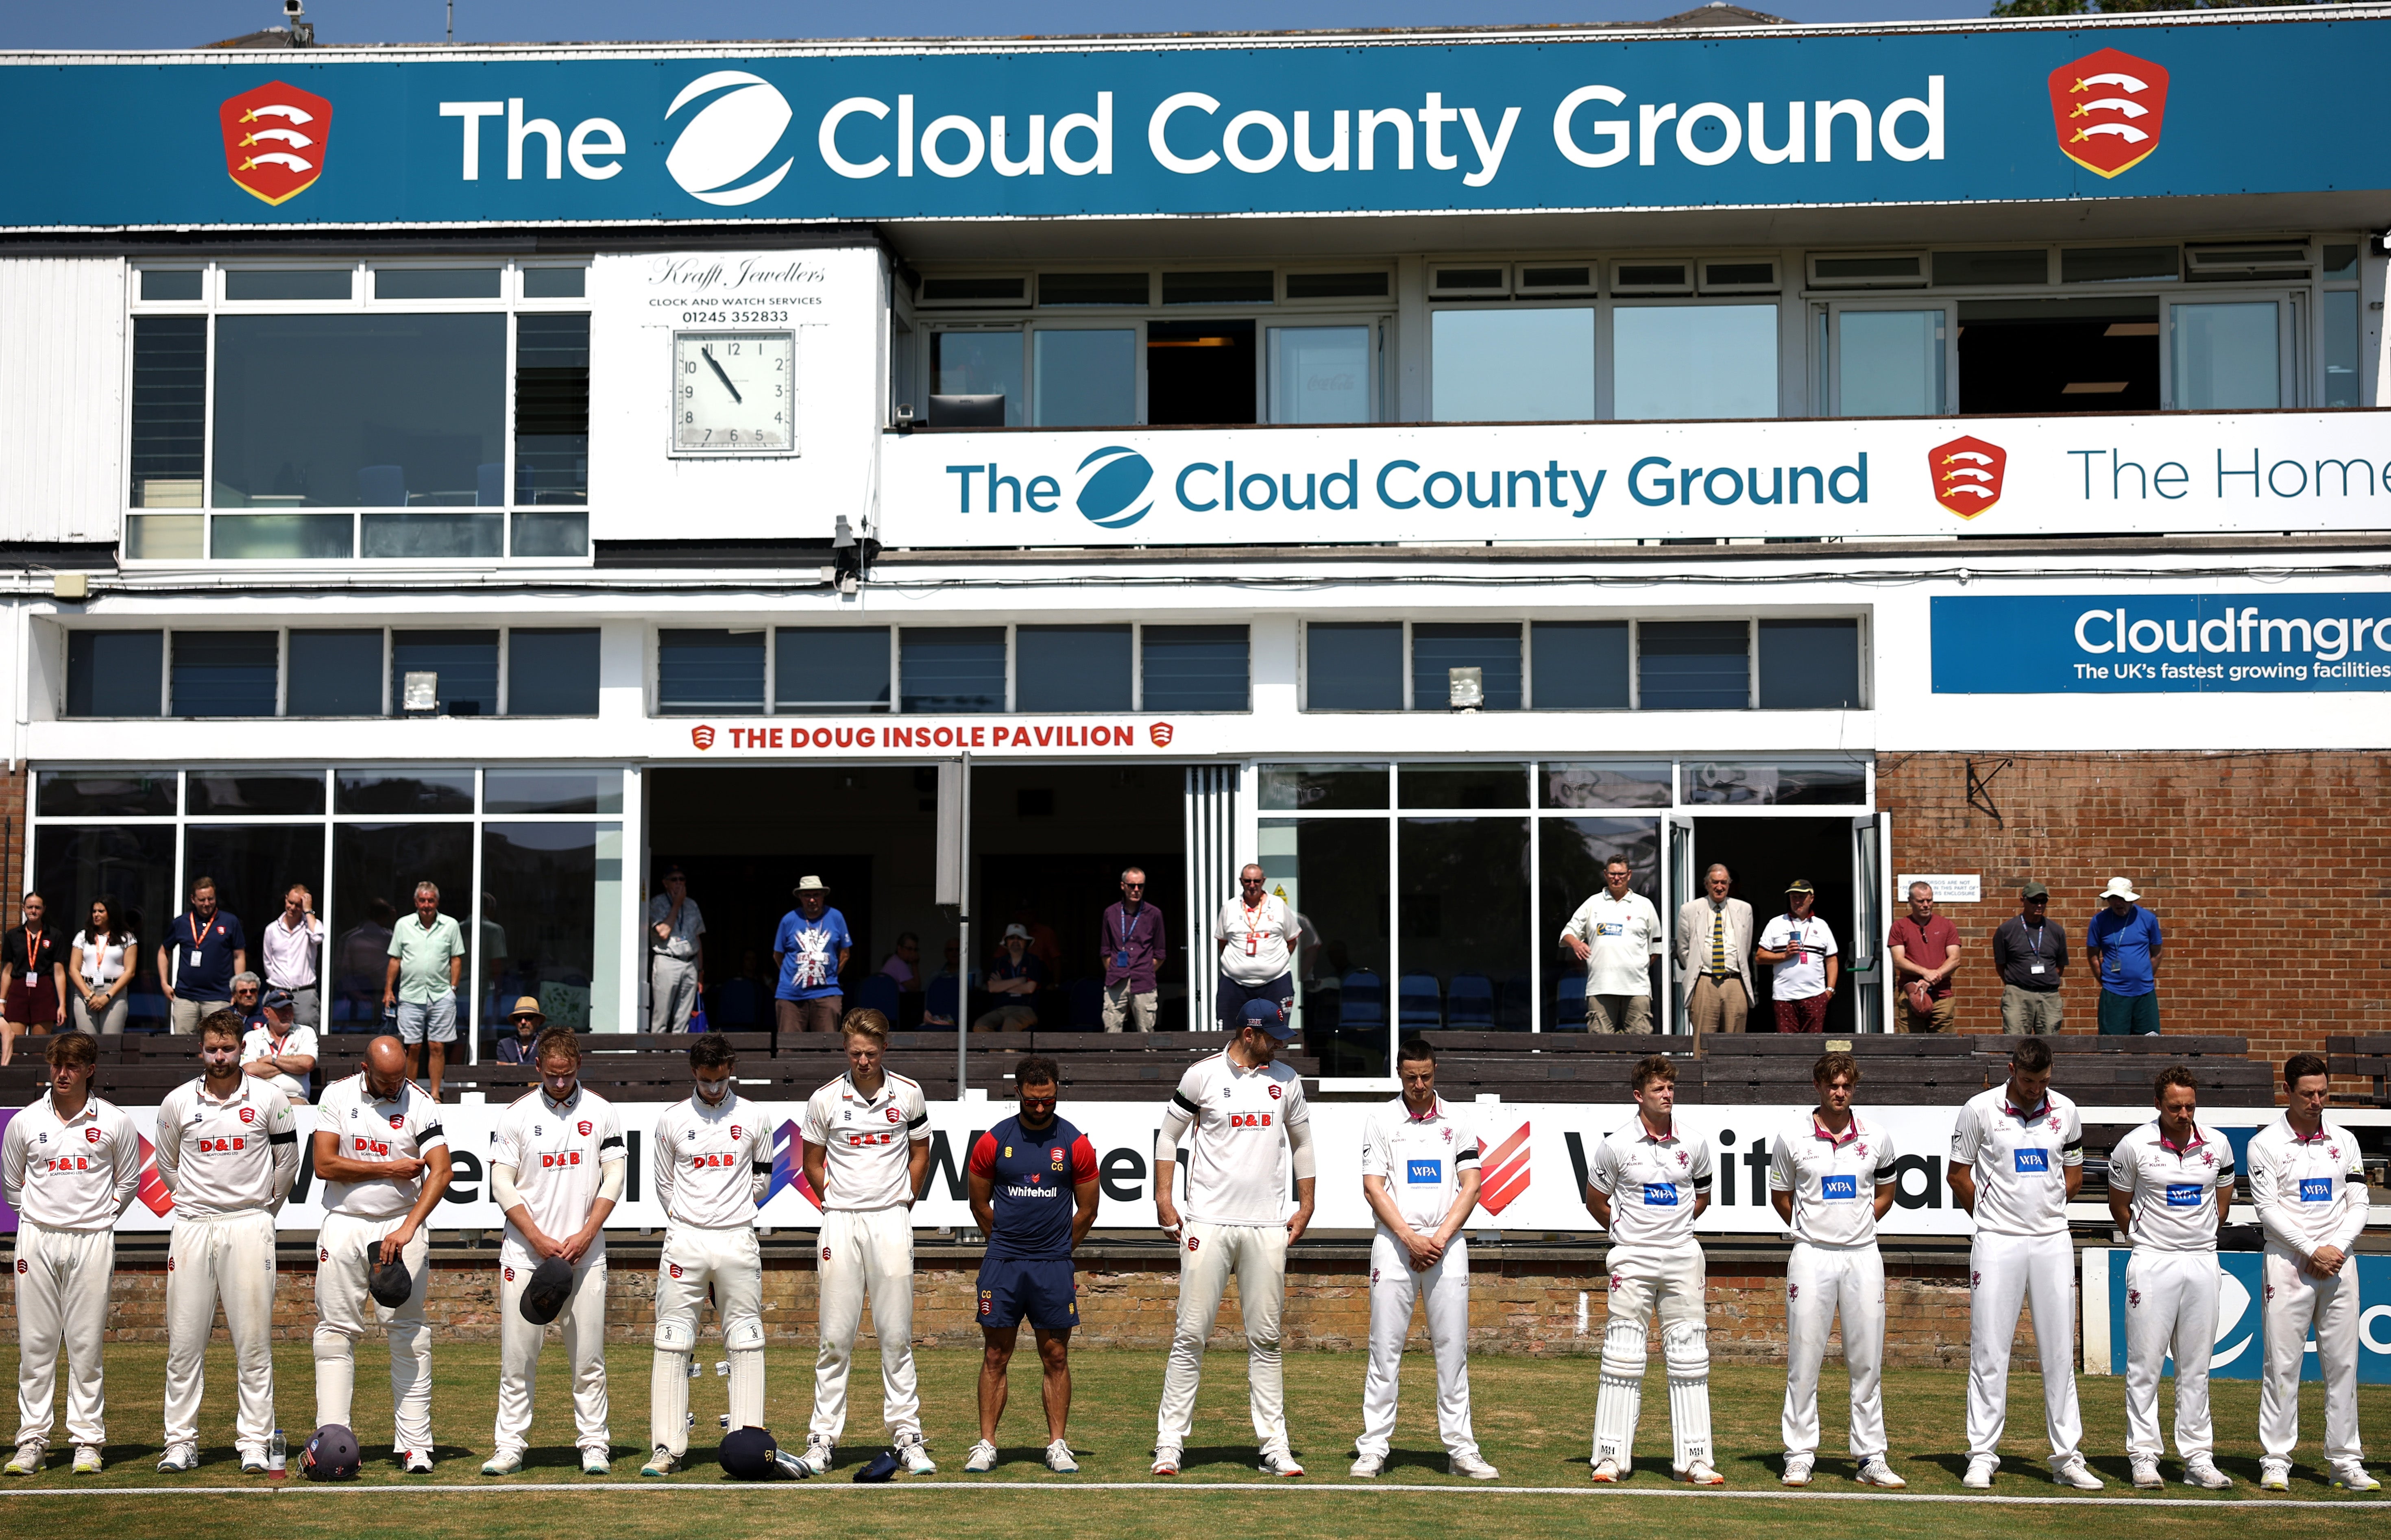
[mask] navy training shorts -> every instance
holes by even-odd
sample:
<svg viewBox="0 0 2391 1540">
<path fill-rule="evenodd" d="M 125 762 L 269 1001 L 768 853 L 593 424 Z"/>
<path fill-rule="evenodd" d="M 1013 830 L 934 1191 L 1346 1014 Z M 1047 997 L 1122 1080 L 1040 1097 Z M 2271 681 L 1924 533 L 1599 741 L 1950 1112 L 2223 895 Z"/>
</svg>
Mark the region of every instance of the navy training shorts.
<svg viewBox="0 0 2391 1540">
<path fill-rule="evenodd" d="M 984 1259 L 978 1276 L 977 1322 L 982 1327 L 1015 1327 L 1026 1315 L 1034 1328 L 1053 1331 L 1070 1329 L 1078 1325 L 1074 1264 L 1070 1258 L 1003 1258 L 991 1256 Z"/>
</svg>

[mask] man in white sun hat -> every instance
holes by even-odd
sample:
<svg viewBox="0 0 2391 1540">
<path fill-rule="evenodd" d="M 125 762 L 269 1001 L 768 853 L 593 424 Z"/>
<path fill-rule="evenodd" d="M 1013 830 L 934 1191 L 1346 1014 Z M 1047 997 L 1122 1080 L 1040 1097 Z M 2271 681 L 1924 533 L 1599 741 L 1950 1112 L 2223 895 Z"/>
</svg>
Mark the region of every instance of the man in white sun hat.
<svg viewBox="0 0 2391 1540">
<path fill-rule="evenodd" d="M 2159 922 L 2150 911 L 2139 907 L 2140 895 L 2125 876 L 2113 877 L 2100 895 L 2104 908 L 2088 922 L 2086 948 L 2099 982 L 2098 1026 L 2100 1035 L 2158 1034 L 2161 1030 L 2154 969 L 2164 943 Z"/>
</svg>

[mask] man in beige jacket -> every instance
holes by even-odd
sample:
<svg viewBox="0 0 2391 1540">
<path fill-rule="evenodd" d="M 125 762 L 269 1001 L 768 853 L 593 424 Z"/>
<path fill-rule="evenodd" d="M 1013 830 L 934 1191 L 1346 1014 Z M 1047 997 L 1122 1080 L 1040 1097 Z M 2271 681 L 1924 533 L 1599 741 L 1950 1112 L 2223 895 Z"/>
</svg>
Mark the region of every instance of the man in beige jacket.
<svg viewBox="0 0 2391 1540">
<path fill-rule="evenodd" d="M 1674 940 L 1675 960 L 1684 986 L 1687 1022 L 1693 1032 L 1743 1032 L 1752 994 L 1751 987 L 1753 925 L 1751 909 L 1746 901 L 1727 897 L 1733 878 L 1725 865 L 1712 863 L 1704 874 L 1704 895 L 1683 905 L 1676 915 Z"/>
</svg>

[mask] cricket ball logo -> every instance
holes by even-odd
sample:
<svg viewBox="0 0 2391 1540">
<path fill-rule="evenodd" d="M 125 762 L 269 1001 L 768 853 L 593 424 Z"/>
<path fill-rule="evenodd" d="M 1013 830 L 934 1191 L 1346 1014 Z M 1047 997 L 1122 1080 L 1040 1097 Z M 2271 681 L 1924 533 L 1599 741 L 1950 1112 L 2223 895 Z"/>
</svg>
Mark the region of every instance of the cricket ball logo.
<svg viewBox="0 0 2391 1540">
<path fill-rule="evenodd" d="M 227 98 L 219 109 L 228 175 L 243 190 L 271 205 L 279 205 L 316 184 L 325 164 L 333 107 L 327 99 L 277 80 Z"/>
<path fill-rule="evenodd" d="M 2000 499 L 2007 453 L 2000 446 L 1972 436 L 1965 436 L 1936 446 L 1928 452 L 1931 488 L 1937 502 L 1963 519 L 1971 520 L 1992 508 Z"/>
<path fill-rule="evenodd" d="M 2165 68 L 2113 48 L 2104 48 L 2052 71 L 2048 82 L 2059 149 L 2068 159 L 2104 178 L 2113 178 L 2141 162 L 2158 148 L 2162 135 L 2169 76 Z"/>
</svg>

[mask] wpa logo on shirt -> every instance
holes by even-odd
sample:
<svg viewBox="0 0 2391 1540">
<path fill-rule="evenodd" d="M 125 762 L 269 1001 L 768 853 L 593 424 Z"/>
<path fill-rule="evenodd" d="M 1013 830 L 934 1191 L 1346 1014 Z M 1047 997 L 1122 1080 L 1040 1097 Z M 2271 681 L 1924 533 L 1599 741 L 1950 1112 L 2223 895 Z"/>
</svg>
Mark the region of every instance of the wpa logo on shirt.
<svg viewBox="0 0 2391 1540">
<path fill-rule="evenodd" d="M 2049 1171 L 2049 1152 L 2043 1148 L 2017 1148 L 2013 1153 L 2015 1171 L 2019 1174 L 2048 1174 Z"/>
</svg>

